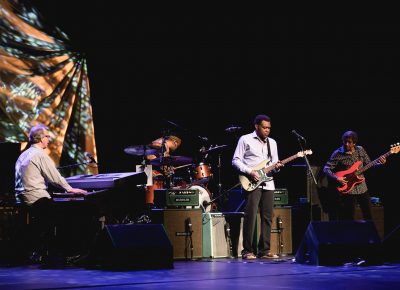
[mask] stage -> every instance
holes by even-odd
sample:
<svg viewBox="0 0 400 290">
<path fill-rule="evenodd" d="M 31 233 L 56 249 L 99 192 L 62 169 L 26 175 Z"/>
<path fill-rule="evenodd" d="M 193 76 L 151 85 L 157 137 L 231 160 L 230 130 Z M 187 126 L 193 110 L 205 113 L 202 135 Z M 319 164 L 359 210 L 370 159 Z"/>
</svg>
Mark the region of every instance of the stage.
<svg viewBox="0 0 400 290">
<path fill-rule="evenodd" d="M 240 259 L 207 259 L 186 261 L 180 260 L 174 262 L 174 269 L 110 271 L 98 269 L 88 269 L 69 266 L 62 269 L 42 269 L 36 265 L 0 268 L 0 289 L 81 289 L 85 288 L 96 289 L 250 289 L 351 289 L 397 289 L 400 281 L 400 264 L 385 264 L 378 266 L 357 266 L 352 264 L 341 266 L 319 266 L 300 264 L 293 261 L 293 257 L 288 256 L 278 260 L 264 260 L 244 261 Z"/>
</svg>

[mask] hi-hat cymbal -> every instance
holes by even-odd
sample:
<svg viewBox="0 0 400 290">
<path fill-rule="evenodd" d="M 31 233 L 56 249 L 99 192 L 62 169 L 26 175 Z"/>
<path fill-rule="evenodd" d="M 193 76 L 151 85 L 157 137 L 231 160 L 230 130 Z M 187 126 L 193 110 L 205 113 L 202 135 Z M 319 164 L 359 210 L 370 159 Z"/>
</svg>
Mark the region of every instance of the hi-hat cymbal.
<svg viewBox="0 0 400 290">
<path fill-rule="evenodd" d="M 208 149 L 201 152 L 204 154 L 213 153 L 221 150 L 229 146 L 227 145 L 221 145 L 217 146 L 211 147 Z"/>
<path fill-rule="evenodd" d="M 162 158 L 160 157 L 150 161 L 150 164 L 156 166 L 161 166 L 165 165 L 174 166 L 179 166 L 192 163 L 193 159 L 191 157 L 181 156 L 168 156 Z"/>
<path fill-rule="evenodd" d="M 160 150 L 153 148 L 148 145 L 131 145 L 133 146 L 129 146 L 124 149 L 124 152 L 128 154 L 137 156 L 150 155 L 154 155 L 161 151 Z"/>
</svg>

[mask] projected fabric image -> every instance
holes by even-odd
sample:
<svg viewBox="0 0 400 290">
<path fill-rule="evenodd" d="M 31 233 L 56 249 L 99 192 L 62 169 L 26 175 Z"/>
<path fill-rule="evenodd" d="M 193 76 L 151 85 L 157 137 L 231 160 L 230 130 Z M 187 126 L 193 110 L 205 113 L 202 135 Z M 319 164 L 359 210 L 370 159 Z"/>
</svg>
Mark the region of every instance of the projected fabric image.
<svg viewBox="0 0 400 290">
<path fill-rule="evenodd" d="M 42 23 L 39 13 L 32 7 L 28 6 L 21 1 L 0 0 L 0 142 L 27 142 L 29 129 L 38 123 L 46 125 L 53 136 L 48 149 L 50 157 L 54 160 L 57 165 L 62 164 L 83 163 L 86 159 L 84 152 L 88 152 L 97 159 L 94 129 L 90 99 L 90 92 L 86 60 L 82 55 L 69 49 L 67 36 L 58 29 L 53 27 L 45 27 Z M 73 169 L 69 174 L 86 173 L 97 173 L 97 167 L 89 166 L 83 164 Z"/>
</svg>

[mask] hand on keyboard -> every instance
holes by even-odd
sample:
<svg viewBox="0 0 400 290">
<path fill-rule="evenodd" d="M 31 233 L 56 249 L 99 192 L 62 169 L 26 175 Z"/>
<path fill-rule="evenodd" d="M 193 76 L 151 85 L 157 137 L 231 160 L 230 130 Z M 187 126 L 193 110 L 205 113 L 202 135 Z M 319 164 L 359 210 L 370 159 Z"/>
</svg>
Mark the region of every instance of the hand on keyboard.
<svg viewBox="0 0 400 290">
<path fill-rule="evenodd" d="M 74 195 L 86 195 L 87 193 L 87 191 L 82 189 L 77 188 L 73 188 L 67 193 L 70 193 Z"/>
</svg>

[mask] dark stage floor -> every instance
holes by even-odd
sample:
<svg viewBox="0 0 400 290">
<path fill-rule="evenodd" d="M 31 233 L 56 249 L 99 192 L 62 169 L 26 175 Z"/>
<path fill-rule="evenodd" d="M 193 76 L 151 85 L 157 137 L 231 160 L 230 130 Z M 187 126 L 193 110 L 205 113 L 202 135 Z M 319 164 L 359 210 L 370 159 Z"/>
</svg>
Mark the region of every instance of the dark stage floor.
<svg viewBox="0 0 400 290">
<path fill-rule="evenodd" d="M 262 289 L 353 289 L 400 289 L 400 264 L 386 264 L 378 266 L 357 266 L 353 265 L 339 266 L 318 266 L 293 263 L 291 256 L 279 261 L 268 260 L 242 261 L 242 259 L 219 259 L 191 261 L 174 261 L 174 269 L 124 271 L 89 270 L 82 268 L 68 267 L 61 269 L 41 269 L 36 266 L 0 267 L 0 289 L 137 289 Z"/>
</svg>

